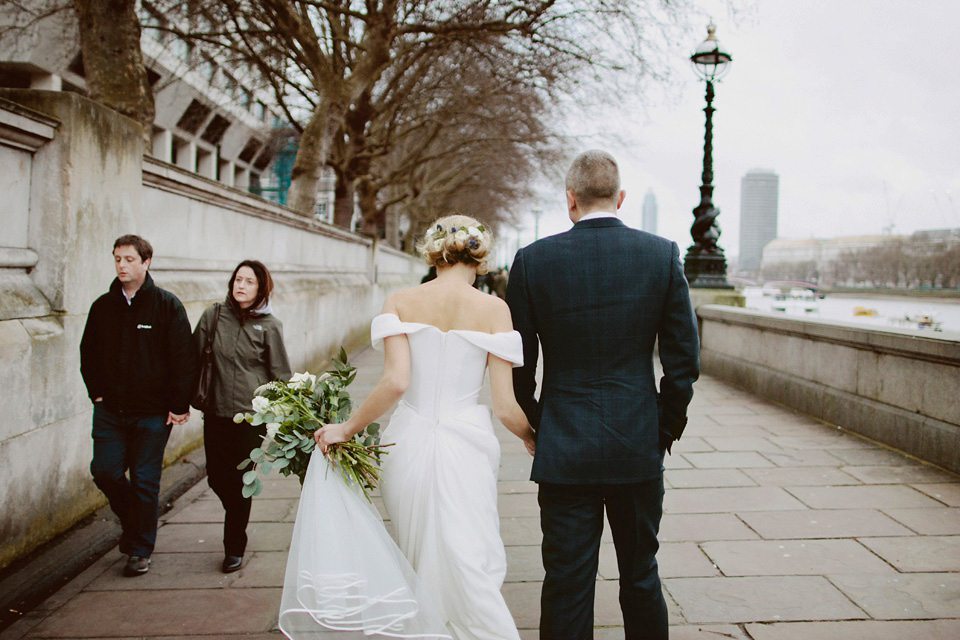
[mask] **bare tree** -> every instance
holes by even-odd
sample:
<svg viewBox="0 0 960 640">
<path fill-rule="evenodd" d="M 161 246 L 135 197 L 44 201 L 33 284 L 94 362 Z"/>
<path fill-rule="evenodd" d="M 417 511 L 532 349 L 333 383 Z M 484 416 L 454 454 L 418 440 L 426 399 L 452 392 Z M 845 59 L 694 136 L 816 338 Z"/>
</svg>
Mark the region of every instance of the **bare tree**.
<svg viewBox="0 0 960 640">
<path fill-rule="evenodd" d="M 547 88 L 598 80 L 597 70 L 632 70 L 638 77 L 648 68 L 642 43 L 647 29 L 662 25 L 651 18 L 656 7 L 671 15 L 681 14 L 683 2 L 660 0 L 635 1 L 627 0 L 542 0 L 519 3 L 512 0 L 465 0 L 455 3 L 412 0 L 225 0 L 215 3 L 193 2 L 188 10 L 202 17 L 191 30 L 180 34 L 215 45 L 255 66 L 275 93 L 278 103 L 301 133 L 289 198 L 290 207 L 308 215 L 314 210 L 319 174 L 342 139 L 352 145 L 369 136 L 369 119 L 379 111 L 362 108 L 364 101 L 380 102 L 379 90 L 403 74 L 391 73 L 426 52 L 455 43 L 498 39 L 499 50 L 513 57 L 501 71 Z M 340 168 L 342 202 L 348 202 L 354 185 L 367 189 L 361 178 L 353 178 Z M 550 59 L 549 73 L 529 74 L 526 59 Z"/>
</svg>

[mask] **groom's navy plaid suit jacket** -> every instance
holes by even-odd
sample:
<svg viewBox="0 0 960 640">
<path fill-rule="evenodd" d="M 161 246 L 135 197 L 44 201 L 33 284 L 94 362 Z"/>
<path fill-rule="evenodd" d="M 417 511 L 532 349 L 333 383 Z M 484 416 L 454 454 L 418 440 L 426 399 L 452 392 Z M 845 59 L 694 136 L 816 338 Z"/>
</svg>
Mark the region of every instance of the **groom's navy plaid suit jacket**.
<svg viewBox="0 0 960 640">
<path fill-rule="evenodd" d="M 511 269 L 507 297 L 515 327 L 523 338 L 524 366 L 513 371 L 516 397 L 539 435 L 531 480 L 559 484 L 616 484 L 641 482 L 661 475 L 660 431 L 678 439 L 686 423 L 686 412 L 699 371 L 699 342 L 696 322 L 676 244 L 658 236 L 628 228 L 617 218 L 599 218 L 579 222 L 570 231 L 538 241 L 518 251 Z M 544 372 L 539 402 L 535 399 L 538 344 L 542 345 Z M 659 396 L 655 385 L 653 352 L 657 338 L 663 372 Z"/>
</svg>

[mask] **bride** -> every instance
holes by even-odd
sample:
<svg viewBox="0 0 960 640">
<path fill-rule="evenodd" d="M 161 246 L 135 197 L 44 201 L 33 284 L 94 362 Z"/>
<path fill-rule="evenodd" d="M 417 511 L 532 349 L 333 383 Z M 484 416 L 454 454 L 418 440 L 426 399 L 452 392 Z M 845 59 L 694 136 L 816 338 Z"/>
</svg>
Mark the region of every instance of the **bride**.
<svg viewBox="0 0 960 640">
<path fill-rule="evenodd" d="M 429 265 L 437 268 L 437 279 L 389 296 L 371 328 L 372 345 L 385 351 L 384 373 L 375 390 L 345 423 L 326 425 L 315 433 L 317 445 L 304 484 L 287 567 L 279 619 L 281 631 L 295 640 L 334 637 L 451 638 L 455 640 L 518 640 L 517 628 L 500 592 L 506 570 L 505 552 L 499 531 L 496 482 L 500 454 L 488 407 L 477 403 L 485 372 L 489 368 L 494 411 L 501 422 L 521 439 L 532 456 L 536 437 L 514 396 L 511 367 L 522 365 L 522 345 L 505 302 L 471 287 L 478 273 L 484 273 L 492 236 L 476 219 L 456 214 L 437 220 L 425 235 L 420 250 Z M 401 400 L 383 435 L 383 443 L 395 443 L 383 459 L 382 498 L 396 532 L 399 550 L 387 533 L 379 516 L 356 486 L 348 487 L 323 456 L 329 446 L 347 440 Z"/>
</svg>

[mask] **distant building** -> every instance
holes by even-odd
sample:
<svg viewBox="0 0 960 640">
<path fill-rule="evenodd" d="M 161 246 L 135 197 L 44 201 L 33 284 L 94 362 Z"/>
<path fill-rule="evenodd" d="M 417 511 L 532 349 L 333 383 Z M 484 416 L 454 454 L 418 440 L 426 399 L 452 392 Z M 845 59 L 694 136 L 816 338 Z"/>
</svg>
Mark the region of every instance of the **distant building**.
<svg viewBox="0 0 960 640">
<path fill-rule="evenodd" d="M 773 170 L 752 169 L 741 179 L 741 204 L 739 266 L 740 271 L 755 273 L 759 271 L 764 247 L 777 237 L 779 177 Z"/>
<path fill-rule="evenodd" d="M 645 195 L 642 208 L 642 230 L 653 234 L 657 234 L 658 211 L 657 200 L 651 188 Z"/>
<path fill-rule="evenodd" d="M 764 248 L 761 269 L 764 280 L 800 280 L 828 286 L 854 286 L 869 283 L 885 286 L 920 286 L 927 282 L 932 286 L 947 286 L 960 263 L 960 229 L 919 230 L 910 235 L 874 235 L 852 236 L 824 239 L 774 239 Z"/>
<path fill-rule="evenodd" d="M 217 52 L 188 42 L 163 29 L 171 25 L 168 17 L 147 2 L 140 2 L 137 10 L 142 25 L 141 44 L 148 77 L 155 97 L 156 113 L 148 155 L 229 186 L 262 194 L 276 200 L 278 196 L 275 173 L 271 165 L 278 151 L 272 95 L 256 71 L 243 65 L 232 64 Z M 60 11 L 31 22 L 22 29 L 3 29 L 27 18 L 16 3 L 0 4 L 0 87 L 68 91 L 86 95 L 85 71 L 73 10 Z"/>
</svg>

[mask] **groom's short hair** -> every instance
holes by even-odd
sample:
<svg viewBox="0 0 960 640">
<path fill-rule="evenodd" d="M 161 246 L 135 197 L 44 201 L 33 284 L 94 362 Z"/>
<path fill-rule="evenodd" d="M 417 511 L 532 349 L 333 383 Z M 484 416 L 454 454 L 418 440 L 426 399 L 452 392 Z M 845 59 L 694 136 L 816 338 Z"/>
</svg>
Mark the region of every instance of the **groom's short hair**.
<svg viewBox="0 0 960 640">
<path fill-rule="evenodd" d="M 607 152 L 600 150 L 589 150 L 582 153 L 575 158 L 566 176 L 565 186 L 568 191 L 572 191 L 582 206 L 589 206 L 597 202 L 617 199 L 620 189 L 620 177 L 617 163 L 613 156 Z"/>
</svg>

